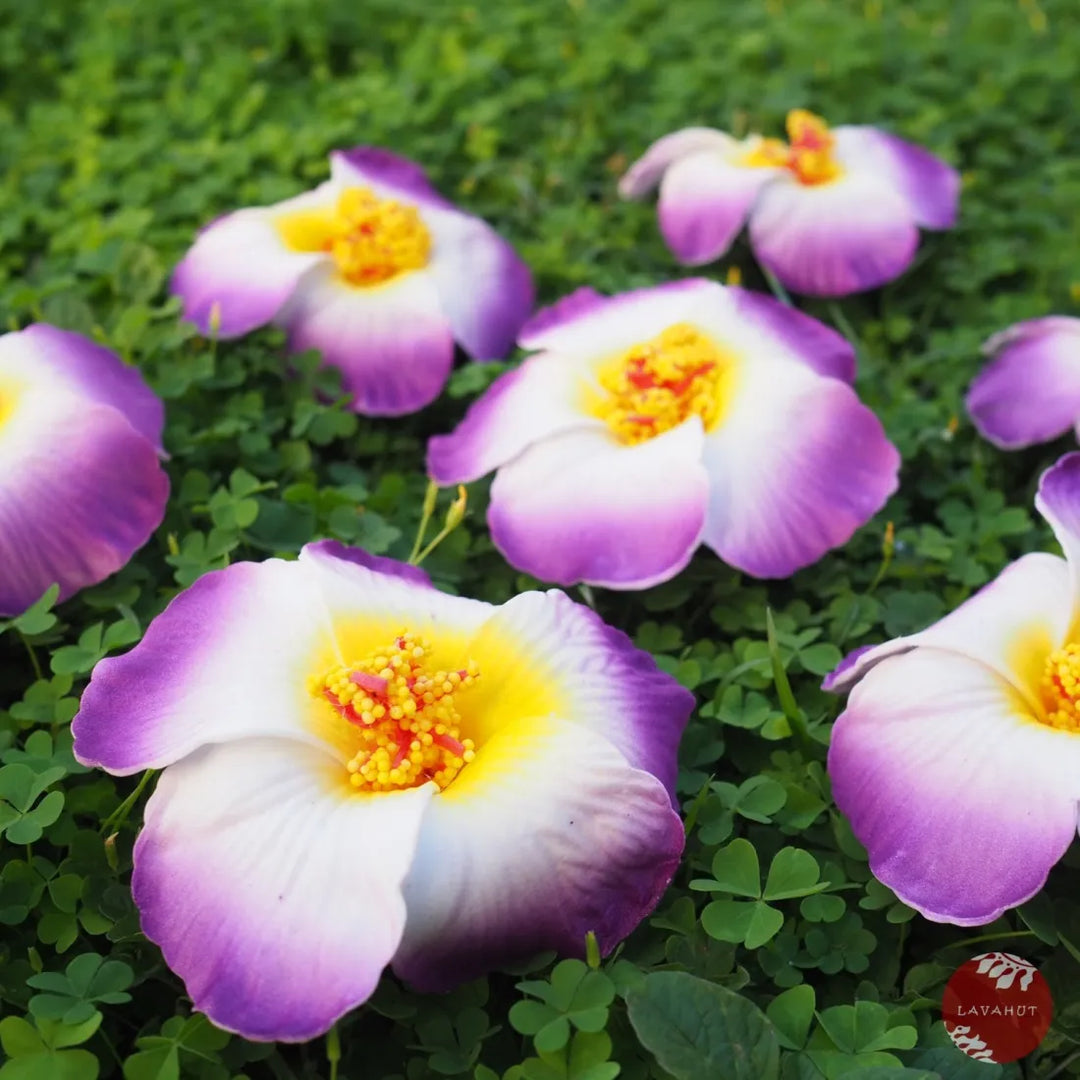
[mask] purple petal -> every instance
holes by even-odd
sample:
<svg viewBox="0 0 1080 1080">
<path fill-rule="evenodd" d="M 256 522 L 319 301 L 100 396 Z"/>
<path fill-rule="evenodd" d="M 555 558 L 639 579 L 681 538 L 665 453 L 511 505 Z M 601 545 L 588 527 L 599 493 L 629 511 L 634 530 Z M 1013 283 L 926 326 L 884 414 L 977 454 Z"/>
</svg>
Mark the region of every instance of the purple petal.
<svg viewBox="0 0 1080 1080">
<path fill-rule="evenodd" d="M 607 625 L 596 613 L 555 590 L 520 594 L 498 608 L 469 646 L 483 672 L 482 683 L 473 693 L 474 706 L 498 716 L 509 711 L 511 701 L 520 703 L 521 688 L 543 671 L 543 686 L 553 696 L 540 707 L 524 706 L 524 711 L 551 712 L 596 731 L 614 745 L 633 767 L 655 775 L 674 801 L 678 743 L 694 706 L 694 696 L 658 667 L 650 654 L 635 647 L 627 635 Z M 513 642 L 523 666 L 506 663 L 507 642 Z"/>
<path fill-rule="evenodd" d="M 873 289 L 899 276 L 912 262 L 918 243 L 918 231 L 909 203 L 882 180 L 862 173 L 849 173 L 834 182 L 804 186 L 792 178 L 780 177 L 761 191 L 750 218 L 750 238 L 757 259 L 789 289 L 810 296 L 838 296 Z"/>
<path fill-rule="evenodd" d="M 476 759 L 441 796 L 434 799 L 422 827 L 414 863 L 403 888 L 409 913 L 404 938 L 393 963 L 394 972 L 421 991 L 442 991 L 491 969 L 551 948 L 565 955 L 583 956 L 586 932 L 595 932 L 602 953 L 608 953 L 655 907 L 677 868 L 684 841 L 682 825 L 661 784 L 650 774 L 632 768 L 607 740 L 582 725 L 551 717 L 540 717 L 502 727 L 480 750 Z"/>
<path fill-rule="evenodd" d="M 605 430 L 568 431 L 536 444 L 499 470 L 492 485 L 488 519 L 493 542 L 512 565 L 540 579 L 565 585 L 581 581 L 613 588 L 643 588 L 671 578 L 688 563 L 701 538 L 708 484 L 700 459 L 702 439 L 701 423 L 695 419 L 637 446 L 622 446 Z"/>
<path fill-rule="evenodd" d="M 20 615 L 54 583 L 60 584 L 60 599 L 66 599 L 82 588 L 98 583 L 121 568 L 162 522 L 170 486 L 154 445 L 135 430 L 119 411 L 66 394 L 53 397 L 45 387 L 32 387 L 16 394 L 13 412 L 2 424 L 0 499 L 0 615 Z"/>
<path fill-rule="evenodd" d="M 747 167 L 713 152 L 700 152 L 679 160 L 667 170 L 661 183 L 658 210 L 660 229 L 669 248 L 678 260 L 685 265 L 699 265 L 713 261 L 725 253 L 741 229 L 761 189 L 776 173 L 776 169 Z"/>
<path fill-rule="evenodd" d="M 1053 439 L 1069 431 L 1080 418 L 1080 320 L 1066 317 L 1049 317 L 1020 323 L 993 337 L 983 346 L 991 360 L 974 380 L 966 398 L 966 406 L 980 434 L 999 447 L 1014 449 Z"/>
<path fill-rule="evenodd" d="M 413 859 L 420 824 L 431 797 L 431 786 L 364 799 L 351 794 L 341 764 L 315 749 L 272 739 L 252 739 L 202 750 L 165 771 L 146 809 L 145 826 L 135 846 L 132 888 L 145 935 L 160 946 L 169 967 L 181 977 L 195 1009 L 206 1014 L 217 1026 L 255 1040 L 305 1041 L 325 1032 L 340 1016 L 368 998 L 398 946 L 407 916 L 400 887 Z"/>
<path fill-rule="evenodd" d="M 528 359 L 519 367 L 500 376 L 480 398 L 471 405 L 464 419 L 451 434 L 433 437 L 428 443 L 427 464 L 429 475 L 440 484 L 469 482 L 514 459 L 528 447 L 542 439 L 574 428 L 599 426 L 602 422 L 588 415 L 581 407 L 582 388 L 587 378 L 587 371 L 552 354 L 539 354 Z"/>
<path fill-rule="evenodd" d="M 229 338 L 243 335 L 272 321 L 306 272 L 329 258 L 322 253 L 308 253 L 289 250 L 274 223 L 274 213 L 304 208 L 313 198 L 324 199 L 322 194 L 310 193 L 274 207 L 272 212 L 266 209 L 246 209 L 224 216 L 206 228 L 174 271 L 169 289 L 183 300 L 183 317 L 195 324 L 203 335 Z"/>
<path fill-rule="evenodd" d="M 243 562 L 206 574 L 172 600 L 148 628 L 142 640 L 127 654 L 98 662 L 72 725 L 75 755 L 82 762 L 121 775 L 171 764 L 205 745 L 266 734 L 318 745 L 318 733 L 308 722 L 311 706 L 306 686 L 313 652 L 328 630 L 328 620 L 317 584 L 303 563 L 268 560 L 262 563 Z"/>
<path fill-rule="evenodd" d="M 710 497 L 704 541 L 728 563 L 757 577 L 785 577 L 821 558 L 827 551 L 848 541 L 856 529 L 867 522 L 896 490 L 900 457 L 874 414 L 860 402 L 851 387 L 835 379 L 825 379 L 801 364 L 777 362 L 764 353 L 743 359 L 737 391 L 728 415 L 706 438 L 705 465 L 709 475 Z"/>
<path fill-rule="evenodd" d="M 920 147 L 883 130 L 867 126 L 842 126 L 834 129 L 838 155 L 843 160 L 851 162 L 853 168 L 866 169 L 886 178 L 907 201 L 918 224 L 928 229 L 948 229 L 954 226 L 957 214 L 961 181 L 960 174 L 941 159 Z"/>
<path fill-rule="evenodd" d="M 768 295 L 732 285 L 727 291 L 734 299 L 736 312 L 739 317 L 758 326 L 819 374 L 853 383 L 856 371 L 856 355 L 853 347 L 844 337 L 821 322 Z"/>
<path fill-rule="evenodd" d="M 453 204 L 438 193 L 429 180 L 423 168 L 411 160 L 380 147 L 370 146 L 359 146 L 352 149 L 335 151 L 330 156 L 332 180 L 350 186 L 374 186 L 378 188 L 392 189 L 406 199 L 439 209 L 456 210 Z"/>
<path fill-rule="evenodd" d="M 89 401 L 110 406 L 122 414 L 136 431 L 162 453 L 161 437 L 164 424 L 164 405 L 147 385 L 138 369 L 124 363 L 113 351 L 75 332 L 62 330 L 45 323 L 35 323 L 17 334 L 5 337 L 5 344 L 18 342 L 33 351 L 33 357 L 27 356 L 28 361 L 48 368 L 49 372 Z"/>
<path fill-rule="evenodd" d="M 652 144 L 641 158 L 634 162 L 619 182 L 619 193 L 623 198 L 632 199 L 641 198 L 659 184 L 666 171 L 673 165 L 689 156 L 709 151 L 718 156 L 725 156 L 737 152 L 739 143 L 729 135 L 711 128 L 696 127 L 679 130 L 662 137 Z"/>
<path fill-rule="evenodd" d="M 323 540 L 306 544 L 303 550 L 305 558 L 320 560 L 340 560 L 357 565 L 378 574 L 399 577 L 412 584 L 429 588 L 433 587 L 429 576 L 422 568 L 408 564 L 392 558 L 373 555 L 358 547 L 348 546 L 336 540 Z"/>
<path fill-rule="evenodd" d="M 1060 557 L 1032 552 L 1006 567 L 996 578 L 946 616 L 920 632 L 851 653 L 825 681 L 824 689 L 844 693 L 883 660 L 918 647 L 929 648 L 980 663 L 1014 686 L 1018 694 L 1030 696 L 1032 708 L 1038 708 L 1037 696 L 1029 690 L 1040 680 L 1046 651 L 1063 643 L 1072 621 L 1073 596 L 1066 564 Z"/>
<path fill-rule="evenodd" d="M 409 273 L 378 287 L 368 288 L 350 285 L 330 267 L 319 267 L 303 278 L 277 319 L 288 330 L 290 351 L 297 352 L 312 349 L 321 351 L 325 365 L 340 368 L 344 389 L 353 396 L 352 410 L 365 415 L 402 415 L 417 411 L 434 400 L 441 393 L 453 365 L 454 341 L 433 280 L 426 271 Z"/>
<path fill-rule="evenodd" d="M 836 805 L 849 817 L 856 837 L 868 848 L 872 872 L 904 901 L 931 920 L 966 925 L 986 924 L 1035 895 L 1076 834 L 1080 776 L 1080 745 L 1072 733 L 1054 729 L 1035 720 L 1011 686 L 987 667 L 948 653 L 922 648 L 881 662 L 858 684 L 833 731 L 828 766 Z"/>
</svg>

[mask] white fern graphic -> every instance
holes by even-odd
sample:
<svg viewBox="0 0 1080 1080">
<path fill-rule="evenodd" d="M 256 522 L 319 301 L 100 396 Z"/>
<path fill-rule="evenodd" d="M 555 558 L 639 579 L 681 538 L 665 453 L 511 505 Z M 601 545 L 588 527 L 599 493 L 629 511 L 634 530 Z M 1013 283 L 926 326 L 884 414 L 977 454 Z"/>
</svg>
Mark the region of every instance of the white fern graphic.
<svg viewBox="0 0 1080 1080">
<path fill-rule="evenodd" d="M 991 952 L 975 957 L 978 962 L 977 973 L 986 975 L 995 980 L 995 987 L 1000 990 L 1012 988 L 1017 975 L 1020 975 L 1019 989 L 1026 992 L 1031 985 L 1037 969 L 1023 959 L 1013 954 L 1002 952 Z"/>
<path fill-rule="evenodd" d="M 970 1027 L 962 1025 L 949 1030 L 949 1034 L 957 1048 L 971 1058 L 989 1062 L 993 1062 L 993 1052 L 977 1034 L 971 1033 Z"/>
</svg>

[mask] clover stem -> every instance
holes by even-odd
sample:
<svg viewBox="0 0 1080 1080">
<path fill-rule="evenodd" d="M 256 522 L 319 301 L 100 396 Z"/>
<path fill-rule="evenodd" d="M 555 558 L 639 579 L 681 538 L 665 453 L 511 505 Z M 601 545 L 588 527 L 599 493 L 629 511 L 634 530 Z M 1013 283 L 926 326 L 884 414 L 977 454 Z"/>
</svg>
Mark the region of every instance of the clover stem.
<svg viewBox="0 0 1080 1080">
<path fill-rule="evenodd" d="M 107 835 L 112 831 L 114 826 L 118 829 L 126 820 L 131 810 L 147 785 L 157 770 L 147 769 L 143 774 L 134 790 L 123 801 L 104 822 L 100 830 L 101 835 Z"/>
</svg>

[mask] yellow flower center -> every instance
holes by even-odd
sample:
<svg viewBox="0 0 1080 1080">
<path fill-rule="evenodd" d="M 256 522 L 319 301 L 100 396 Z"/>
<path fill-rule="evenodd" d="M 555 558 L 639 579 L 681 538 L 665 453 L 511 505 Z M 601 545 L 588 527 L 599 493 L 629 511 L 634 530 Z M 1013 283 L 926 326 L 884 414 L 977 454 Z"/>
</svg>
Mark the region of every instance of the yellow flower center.
<svg viewBox="0 0 1080 1080">
<path fill-rule="evenodd" d="M 323 251 L 332 255 L 342 277 L 352 285 L 363 287 L 377 286 L 427 265 L 432 247 L 431 235 L 414 207 L 389 199 L 381 199 L 369 188 L 350 187 L 341 191 L 335 208 L 316 211 L 299 211 L 281 216 L 274 222 L 286 245 L 296 251 L 308 252 Z"/>
<path fill-rule="evenodd" d="M 1062 648 L 1054 650 L 1047 656 L 1039 689 L 1044 709 L 1042 722 L 1054 728 L 1072 732 L 1080 732 L 1080 644 L 1068 644 Z"/>
<path fill-rule="evenodd" d="M 801 185 L 814 186 L 831 182 L 843 175 L 844 170 L 834 156 L 835 138 L 824 120 L 807 110 L 797 109 L 789 112 L 786 119 L 788 141 L 772 138 L 761 139 L 740 158 L 741 164 L 751 167 L 786 167 Z"/>
<path fill-rule="evenodd" d="M 622 444 L 634 445 L 660 435 L 695 415 L 700 417 L 707 431 L 720 421 L 730 399 L 736 364 L 735 358 L 690 324 L 678 322 L 648 341 L 635 345 L 603 366 L 597 375 L 600 388 L 604 391 L 592 405 L 593 414 L 604 420 Z"/>
<path fill-rule="evenodd" d="M 463 670 L 429 671 L 426 662 L 431 647 L 422 639 L 408 632 L 400 634 L 391 645 L 360 661 L 332 667 L 324 676 L 312 678 L 308 686 L 313 697 L 324 699 L 351 730 L 350 746 L 355 750 L 347 765 L 350 784 L 358 791 L 379 792 L 416 787 L 431 781 L 444 790 L 476 755 L 473 739 L 461 738 L 461 717 L 455 705 L 455 696 L 473 686 L 479 678 L 478 666 L 470 660 Z"/>
</svg>

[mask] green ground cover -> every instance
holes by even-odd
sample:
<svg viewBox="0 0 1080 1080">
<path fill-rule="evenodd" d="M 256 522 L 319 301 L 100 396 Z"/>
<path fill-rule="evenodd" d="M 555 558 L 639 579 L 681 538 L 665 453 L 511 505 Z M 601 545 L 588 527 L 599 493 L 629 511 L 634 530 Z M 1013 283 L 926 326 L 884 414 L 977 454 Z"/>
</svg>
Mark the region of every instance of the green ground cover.
<svg viewBox="0 0 1080 1080">
<path fill-rule="evenodd" d="M 1018 1077 L 1018 1069 L 969 1062 L 950 1048 L 935 1011 L 944 978 L 988 936 L 1038 962 L 1055 990 L 1056 1024 L 1025 1075 L 1080 1075 L 1080 1060 L 1056 1074 L 1080 1041 L 1080 859 L 1074 847 L 1036 901 L 980 930 L 928 924 L 870 878 L 864 854 L 830 804 L 823 758 L 838 704 L 818 683 L 849 648 L 919 629 L 957 605 L 1019 553 L 1052 547 L 1049 531 L 1030 509 L 1036 475 L 1072 442 L 1006 456 L 977 438 L 961 407 L 984 337 L 1020 318 L 1075 310 L 1080 293 L 1080 46 L 1080 8 L 1071 0 L 865 0 L 587 0 L 463 5 L 432 0 L 231 0 L 0 2 L 0 11 L 0 316 L 14 329 L 38 318 L 98 336 L 140 367 L 167 404 L 172 499 L 164 526 L 122 573 L 51 612 L 37 610 L 0 633 L 0 801 L 20 812 L 6 827 L 0 880 L 1 1080 L 325 1077 L 514 1079 L 775 1078 L 779 1047 L 786 1080 Z M 404 559 L 412 546 L 424 492 L 423 447 L 428 435 L 449 430 L 500 367 L 460 366 L 441 401 L 413 418 L 374 421 L 353 416 L 334 398 L 335 378 L 306 358 L 290 380 L 273 330 L 214 348 L 179 321 L 166 277 L 200 225 L 235 207 L 281 200 L 323 179 L 329 149 L 379 143 L 421 162 L 444 193 L 500 228 L 534 269 L 542 303 L 585 283 L 609 292 L 681 276 L 657 235 L 653 207 L 619 202 L 614 186 L 621 169 L 661 133 L 693 123 L 778 133 L 786 110 L 802 105 L 832 121 L 884 125 L 945 157 L 965 175 L 960 226 L 925 238 L 914 269 L 870 296 L 799 305 L 853 337 L 859 352 L 858 388 L 904 456 L 900 493 L 846 547 L 783 583 L 748 581 L 704 550 L 677 580 L 637 595 L 596 590 L 597 609 L 697 693 L 700 707 L 684 739 L 680 783 L 690 829 L 684 865 L 657 912 L 599 972 L 542 957 L 529 973 L 496 973 L 446 996 L 416 996 L 387 978 L 374 999 L 340 1024 L 336 1042 L 269 1048 L 226 1036 L 191 1014 L 180 984 L 140 933 L 128 886 L 140 801 L 120 825 L 116 811 L 135 786 L 76 766 L 67 727 L 94 662 L 131 644 L 176 590 L 225 562 L 291 552 L 324 535 Z M 808 852 L 800 882 L 829 881 L 826 893 L 775 901 L 782 922 L 736 941 L 713 896 L 689 886 L 748 858 L 749 843 L 764 871 L 785 845 Z M 535 585 L 501 560 L 484 528 L 485 484 L 471 486 L 467 519 L 424 564 L 441 588 L 498 602 Z M 774 612 L 778 655 L 811 732 L 809 745 L 791 739 L 766 642 L 766 607 Z M 746 285 L 765 286 L 743 245 L 707 273 L 739 267 Z M 660 970 L 688 972 L 712 985 L 649 982 L 641 979 Z M 683 1024 L 682 1058 L 673 1046 L 668 1013 Z M 895 547 L 885 567 L 887 522 L 895 527 Z"/>
</svg>

